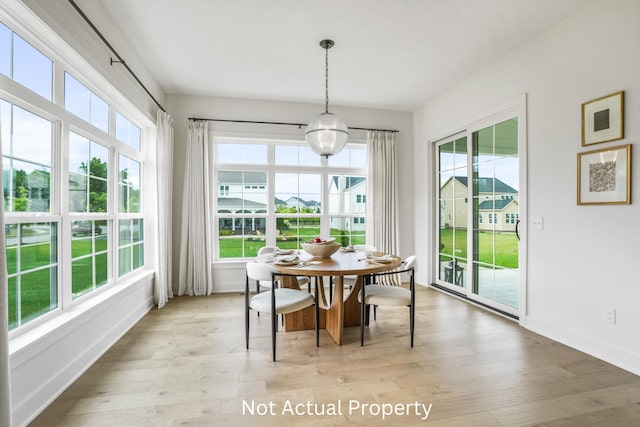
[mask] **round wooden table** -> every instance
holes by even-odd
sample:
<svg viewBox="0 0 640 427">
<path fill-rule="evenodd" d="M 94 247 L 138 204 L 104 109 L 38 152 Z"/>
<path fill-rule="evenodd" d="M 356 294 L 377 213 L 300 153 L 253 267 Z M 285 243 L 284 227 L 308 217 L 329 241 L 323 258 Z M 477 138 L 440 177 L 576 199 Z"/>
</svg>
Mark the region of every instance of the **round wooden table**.
<svg viewBox="0 0 640 427">
<path fill-rule="evenodd" d="M 366 259 L 366 254 L 362 252 L 346 252 L 338 251 L 329 258 L 319 258 L 313 257 L 304 251 L 300 251 L 301 264 L 290 266 L 274 264 L 274 267 L 284 274 L 315 277 L 321 285 L 325 276 L 334 276 L 334 291 L 332 301 L 327 300 L 322 284 L 318 290 L 318 303 L 324 316 L 324 323 L 328 332 L 337 345 L 343 345 L 343 327 L 360 325 L 360 311 L 358 299 L 358 294 L 362 285 L 362 276 L 374 273 L 397 269 L 401 264 L 403 259 L 394 256 L 389 262 L 373 262 Z M 313 329 L 313 308 L 309 307 L 301 312 L 285 315 L 285 331 L 308 329 Z M 343 276 L 356 275 L 357 279 L 353 287 L 345 292 L 343 282 Z M 297 287 L 297 280 L 285 281 L 285 286 Z M 321 328 L 323 323 L 321 318 Z"/>
</svg>

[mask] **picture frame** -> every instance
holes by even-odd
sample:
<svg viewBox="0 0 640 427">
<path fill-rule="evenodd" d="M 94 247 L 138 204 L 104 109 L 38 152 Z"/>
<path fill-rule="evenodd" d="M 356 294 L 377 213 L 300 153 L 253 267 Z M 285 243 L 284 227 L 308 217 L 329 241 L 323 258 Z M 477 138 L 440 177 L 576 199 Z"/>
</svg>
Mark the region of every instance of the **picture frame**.
<svg viewBox="0 0 640 427">
<path fill-rule="evenodd" d="M 632 148 L 631 144 L 578 153 L 577 164 L 577 205 L 585 205 L 626 204 L 631 204 L 631 155 Z"/>
<path fill-rule="evenodd" d="M 582 146 L 607 142 L 617 140 L 624 138 L 624 91 L 620 91 L 615 93 L 583 103 L 582 106 Z"/>
</svg>

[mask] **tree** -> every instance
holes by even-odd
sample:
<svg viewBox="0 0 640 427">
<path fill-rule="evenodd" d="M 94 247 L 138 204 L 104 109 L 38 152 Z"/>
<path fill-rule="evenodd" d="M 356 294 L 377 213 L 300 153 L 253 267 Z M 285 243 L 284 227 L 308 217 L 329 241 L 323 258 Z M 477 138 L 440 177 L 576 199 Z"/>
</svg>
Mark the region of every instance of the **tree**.
<svg viewBox="0 0 640 427">
<path fill-rule="evenodd" d="M 88 211 L 93 212 L 106 212 L 107 208 L 107 189 L 108 167 L 107 162 L 103 161 L 100 158 L 94 157 L 90 161 L 88 167 L 86 163 L 81 163 L 79 170 L 84 174 L 89 176 L 89 202 Z M 125 172 L 125 180 L 126 178 L 126 170 Z"/>
</svg>

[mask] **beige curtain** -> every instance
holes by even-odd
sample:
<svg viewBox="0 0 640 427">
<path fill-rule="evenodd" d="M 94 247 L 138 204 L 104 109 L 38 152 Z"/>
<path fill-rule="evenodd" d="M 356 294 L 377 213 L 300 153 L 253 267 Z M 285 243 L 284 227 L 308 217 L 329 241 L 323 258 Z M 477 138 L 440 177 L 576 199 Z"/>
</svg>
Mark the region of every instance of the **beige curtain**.
<svg viewBox="0 0 640 427">
<path fill-rule="evenodd" d="M 10 427 L 12 423 L 11 394 L 9 350 L 8 329 L 8 293 L 5 239 L 4 208 L 4 204 L 0 202 L 0 427 Z M 0 131 L 0 158 L 2 158 L 2 153 L 1 128 Z M 0 188 L 4 188 L 2 184 L 2 174 L 0 174 Z"/>
<path fill-rule="evenodd" d="M 193 121 L 189 122 L 186 152 L 185 175 L 183 193 L 182 231 L 180 253 L 179 280 L 179 290 L 178 295 L 209 295 L 213 292 L 212 271 L 211 224 L 210 205 L 208 137 L 208 123 L 204 121 Z"/>
<path fill-rule="evenodd" d="M 400 219 L 398 213 L 398 197 L 397 168 L 395 150 L 395 133 L 386 131 L 367 131 L 368 154 L 367 205 L 366 232 L 367 244 L 375 246 L 378 250 L 386 253 L 398 255 L 399 246 L 398 233 Z"/>
<path fill-rule="evenodd" d="M 158 109 L 157 118 L 156 153 L 157 214 L 156 231 L 157 242 L 156 261 L 156 273 L 154 291 L 154 299 L 158 308 L 162 308 L 170 298 L 173 298 L 172 279 L 172 192 L 173 170 L 173 153 L 174 139 L 173 120 L 170 115 Z"/>
</svg>

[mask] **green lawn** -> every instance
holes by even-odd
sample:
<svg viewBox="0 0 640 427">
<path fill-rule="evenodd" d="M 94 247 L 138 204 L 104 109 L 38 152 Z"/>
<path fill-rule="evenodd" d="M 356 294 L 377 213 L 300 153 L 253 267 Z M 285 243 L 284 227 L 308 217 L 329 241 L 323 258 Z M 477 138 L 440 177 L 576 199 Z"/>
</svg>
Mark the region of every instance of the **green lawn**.
<svg viewBox="0 0 640 427">
<path fill-rule="evenodd" d="M 495 245 L 495 265 L 499 267 L 508 268 L 518 268 L 518 241 L 515 233 L 494 233 L 480 231 L 478 242 L 479 261 L 488 264 L 494 264 L 493 254 Z M 440 235 L 441 247 L 440 254 L 442 260 L 447 260 L 454 256 L 466 262 L 468 257 L 467 250 L 467 230 L 453 229 L 440 229 Z"/>
<path fill-rule="evenodd" d="M 263 236 L 262 239 L 252 236 L 230 236 L 219 239 L 219 255 L 221 259 L 228 258 L 255 257 L 261 247 L 265 246 L 265 241 Z M 301 248 L 301 243 L 314 238 L 320 235 L 319 227 L 303 227 L 297 228 L 293 227 L 286 231 L 286 235 L 279 235 L 276 240 L 276 244 L 280 249 L 289 250 L 287 249 L 296 250 Z M 330 235 L 343 244 L 361 244 L 365 243 L 365 235 L 350 235 L 352 236 L 345 235 L 345 230 L 332 229 Z"/>
<path fill-rule="evenodd" d="M 22 324 L 57 307 L 57 262 L 55 256 L 51 257 L 50 242 L 20 245 L 20 272 L 27 272 L 20 275 L 20 323 Z M 93 289 L 93 264 L 95 263 L 97 286 L 106 284 L 108 280 L 108 271 L 107 254 L 103 253 L 93 257 L 89 256 L 72 262 L 72 294 L 76 297 Z M 10 330 L 18 325 L 18 302 L 17 295 L 18 277 L 13 277 L 8 280 L 9 324 Z M 86 238 L 74 238 L 72 242 L 72 254 L 74 258 L 92 253 L 92 240 L 90 236 Z M 6 250 L 8 274 L 15 274 L 18 270 L 18 249 L 15 245 Z M 107 246 L 106 236 L 97 236 L 95 240 L 96 251 L 106 250 Z M 29 272 L 30 270 L 49 265 L 51 267 Z"/>
</svg>

